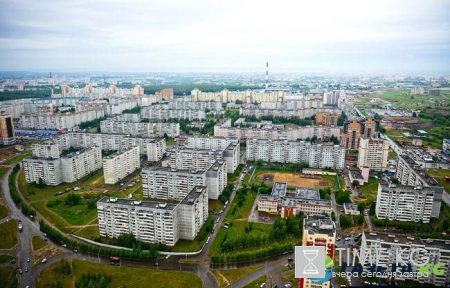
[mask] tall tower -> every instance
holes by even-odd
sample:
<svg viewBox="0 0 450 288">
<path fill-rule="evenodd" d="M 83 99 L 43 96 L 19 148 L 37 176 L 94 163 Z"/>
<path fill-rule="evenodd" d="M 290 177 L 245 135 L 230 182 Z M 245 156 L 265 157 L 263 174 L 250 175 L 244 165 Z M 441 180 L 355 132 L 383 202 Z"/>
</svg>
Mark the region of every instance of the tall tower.
<svg viewBox="0 0 450 288">
<path fill-rule="evenodd" d="M 265 83 L 265 87 L 267 90 L 268 86 L 268 78 L 269 80 L 268 75 L 268 66 L 269 68 L 268 64 L 269 65 L 267 61 L 266 63 L 266 70 Z"/>
</svg>

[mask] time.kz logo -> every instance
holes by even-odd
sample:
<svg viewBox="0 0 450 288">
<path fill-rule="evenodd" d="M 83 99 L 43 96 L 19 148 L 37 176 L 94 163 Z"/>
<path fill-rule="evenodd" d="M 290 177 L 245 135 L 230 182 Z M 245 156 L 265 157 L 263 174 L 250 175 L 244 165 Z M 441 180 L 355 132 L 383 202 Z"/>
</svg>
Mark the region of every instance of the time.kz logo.
<svg viewBox="0 0 450 288">
<path fill-rule="evenodd" d="M 312 246 L 308 247 L 296 246 L 295 249 L 295 278 L 308 278 L 313 281 L 319 284 L 329 281 L 333 275 L 333 272 L 336 267 L 331 257 L 325 254 L 325 246 Z"/>
</svg>

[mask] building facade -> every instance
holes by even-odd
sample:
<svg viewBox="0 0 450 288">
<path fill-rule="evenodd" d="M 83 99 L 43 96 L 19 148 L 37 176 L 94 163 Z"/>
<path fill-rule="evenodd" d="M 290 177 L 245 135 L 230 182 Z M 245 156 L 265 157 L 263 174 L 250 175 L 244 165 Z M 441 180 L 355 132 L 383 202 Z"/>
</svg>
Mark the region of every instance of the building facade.
<svg viewBox="0 0 450 288">
<path fill-rule="evenodd" d="M 22 128 L 33 129 L 41 129 L 58 130 L 72 128 L 84 122 L 92 121 L 105 116 L 104 111 L 100 109 L 92 109 L 80 112 L 60 114 L 56 113 L 27 113 L 21 114 L 20 119 L 20 123 Z"/>
<path fill-rule="evenodd" d="M 116 183 L 130 174 L 140 167 L 140 150 L 138 145 L 136 147 L 113 154 L 103 158 L 103 169 L 105 184 L 116 184 Z"/>
<path fill-rule="evenodd" d="M 3 145 L 9 145 L 15 143 L 15 134 L 14 129 L 13 118 L 9 115 L 0 115 L 0 144 Z"/>
<path fill-rule="evenodd" d="M 387 168 L 389 148 L 389 141 L 383 139 L 365 138 L 361 138 L 358 151 L 358 168 L 367 167 L 371 170 L 378 171 L 383 171 Z"/>
<path fill-rule="evenodd" d="M 141 111 L 141 117 L 144 119 L 148 119 L 152 120 L 157 121 L 172 119 L 180 119 L 197 120 L 201 120 L 205 119 L 206 115 L 204 110 L 180 109 L 155 109 L 151 106 L 143 107 Z"/>
<path fill-rule="evenodd" d="M 179 123 L 149 123 L 127 122 L 120 122 L 112 120 L 104 120 L 106 121 L 101 121 L 100 125 L 101 133 L 114 134 L 128 134 L 132 136 L 159 137 L 163 137 L 166 135 L 169 137 L 175 137 L 180 135 L 180 127 Z"/>
<path fill-rule="evenodd" d="M 356 150 L 359 148 L 360 138 L 378 138 L 379 128 L 380 121 L 370 118 L 363 120 L 359 121 L 355 120 L 351 121 L 346 121 L 343 126 L 343 129 L 341 135 L 341 144 L 347 149 L 352 150 Z"/>
</svg>

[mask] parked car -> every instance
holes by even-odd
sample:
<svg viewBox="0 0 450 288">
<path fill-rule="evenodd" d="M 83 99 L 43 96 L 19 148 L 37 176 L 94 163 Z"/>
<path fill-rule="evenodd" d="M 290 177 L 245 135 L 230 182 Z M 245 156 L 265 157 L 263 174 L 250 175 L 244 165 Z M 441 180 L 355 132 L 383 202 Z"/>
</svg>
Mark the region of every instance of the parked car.
<svg viewBox="0 0 450 288">
<path fill-rule="evenodd" d="M 40 262 L 45 263 L 47 262 L 47 258 L 45 258 Z"/>
</svg>

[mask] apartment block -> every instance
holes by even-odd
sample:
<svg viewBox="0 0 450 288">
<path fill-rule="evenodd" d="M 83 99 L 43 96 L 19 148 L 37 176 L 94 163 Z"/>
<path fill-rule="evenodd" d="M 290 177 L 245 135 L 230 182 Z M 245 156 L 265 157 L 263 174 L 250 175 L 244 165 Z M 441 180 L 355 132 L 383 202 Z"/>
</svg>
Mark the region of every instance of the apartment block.
<svg viewBox="0 0 450 288">
<path fill-rule="evenodd" d="M 63 182 L 72 183 L 101 168 L 102 159 L 100 148 L 96 147 L 91 148 L 86 148 L 64 155 L 62 155 L 58 158 L 42 158 L 34 156 L 23 159 L 22 163 L 24 170 L 26 183 L 31 183 L 38 182 L 41 177 L 47 185 L 56 186 Z"/>
<path fill-rule="evenodd" d="M 435 218 L 439 217 L 441 205 L 442 197 L 444 189 L 437 181 L 427 174 L 425 170 L 412 159 L 408 155 L 404 154 L 405 155 L 399 155 L 397 163 L 396 177 L 402 185 L 415 186 L 430 187 L 434 192 L 434 197 L 433 204 L 432 213 L 431 217 Z"/>
<path fill-rule="evenodd" d="M 206 115 L 204 110 L 180 109 L 155 109 L 151 106 L 143 107 L 141 111 L 141 117 L 144 119 L 148 119 L 158 121 L 171 119 L 180 119 L 197 120 L 201 120 L 205 119 Z"/>
<path fill-rule="evenodd" d="M 337 122 L 340 115 L 338 112 L 334 113 L 326 112 L 317 112 L 315 115 L 315 122 L 317 125 L 332 126 L 337 126 Z"/>
<path fill-rule="evenodd" d="M 206 187 L 200 186 L 196 186 L 178 204 L 172 204 L 161 202 L 139 201 L 131 199 L 120 199 L 109 197 L 104 197 L 97 202 L 97 207 L 100 235 L 104 237 L 116 238 L 123 234 L 132 234 L 140 241 L 152 243 L 159 243 L 170 246 L 174 246 L 179 239 L 193 240 L 200 230 L 207 218 L 208 214 L 208 204 Z"/>
<path fill-rule="evenodd" d="M 175 137 L 180 135 L 180 127 L 179 123 L 149 123 L 127 122 L 120 122 L 112 120 L 106 120 L 100 122 L 100 128 L 102 133 L 113 134 L 129 134 L 132 136 L 159 137 L 162 137 L 166 135 L 169 137 Z"/>
<path fill-rule="evenodd" d="M 265 102 L 284 102 L 286 98 L 286 94 L 283 90 L 272 92 L 267 93 L 263 91 L 262 92 L 249 90 L 243 91 L 230 91 L 226 89 L 219 92 L 203 92 L 198 89 L 193 89 L 191 92 L 191 97 L 192 101 L 215 101 L 221 103 L 234 102 L 237 100 L 244 102 L 242 103 Z"/>
<path fill-rule="evenodd" d="M 192 170 L 168 168 L 161 167 L 144 169 L 142 170 L 143 192 L 144 197 L 151 198 L 175 200 L 182 200 L 192 188 L 197 185 L 203 185 L 208 187 L 208 197 L 212 199 L 216 199 L 219 197 L 227 183 L 225 168 L 226 170 L 225 162 L 217 161 L 206 170 Z"/>
<path fill-rule="evenodd" d="M 170 101 L 168 104 L 168 108 L 171 109 L 184 109 L 201 110 L 205 111 L 207 109 L 213 111 L 219 111 L 223 110 L 222 103 L 218 102 L 210 101 L 199 101 L 195 102 L 187 101 Z"/>
<path fill-rule="evenodd" d="M 318 113 L 332 113 L 340 110 L 334 108 L 324 107 L 318 108 L 314 107 L 296 108 L 291 109 L 285 108 L 263 108 L 259 106 L 248 104 L 239 108 L 239 115 L 244 116 L 253 116 L 259 118 L 262 116 L 267 116 L 280 117 L 285 118 L 298 117 L 302 119 L 310 118 Z"/>
<path fill-rule="evenodd" d="M 383 171 L 387 168 L 389 148 L 389 141 L 383 139 L 365 138 L 361 138 L 359 147 L 358 152 L 358 168 L 367 167 L 371 170 L 378 171 Z"/>
<path fill-rule="evenodd" d="M 246 150 L 246 157 L 248 161 L 257 161 L 259 158 L 266 162 L 291 163 L 297 163 L 304 162 L 308 163 L 311 168 L 323 168 L 328 167 L 336 169 L 344 169 L 345 151 L 343 146 L 330 144 L 311 144 L 311 142 L 300 141 L 272 140 L 252 139 L 254 140 L 247 141 Z"/>
<path fill-rule="evenodd" d="M 378 138 L 379 128 L 380 121 L 370 118 L 363 120 L 359 121 L 355 120 L 351 121 L 346 121 L 343 126 L 343 130 L 341 134 L 341 144 L 344 145 L 345 149 L 356 150 L 359 148 L 360 140 L 362 138 Z"/>
<path fill-rule="evenodd" d="M 9 145 L 15 143 L 15 133 L 14 129 L 13 118 L 9 115 L 0 115 L 0 144 L 3 145 Z"/>
<path fill-rule="evenodd" d="M 31 147 L 32 152 L 33 156 L 43 158 L 55 158 L 53 159 L 60 158 L 62 151 L 61 146 L 58 142 L 49 140 L 51 141 L 46 142 L 38 144 L 32 144 Z"/>
<path fill-rule="evenodd" d="M 100 109 L 92 109 L 80 112 L 60 114 L 56 113 L 27 113 L 21 114 L 20 119 L 21 128 L 38 129 L 43 129 L 58 130 L 72 128 L 82 123 L 94 120 L 105 116 L 104 111 Z"/>
<path fill-rule="evenodd" d="M 116 183 L 130 174 L 140 167 L 140 152 L 139 145 L 135 147 L 108 156 L 103 159 L 103 170 L 104 174 L 105 184 L 114 184 Z"/>
<path fill-rule="evenodd" d="M 446 286 L 450 281 L 450 253 L 450 241 L 438 239 L 422 239 L 405 235 L 381 233 L 371 233 L 363 232 L 361 247 L 362 256 L 369 253 L 372 255 L 378 254 L 378 261 L 377 266 L 382 266 L 386 267 L 386 272 L 397 272 L 396 276 L 396 280 L 409 280 L 432 286 Z M 403 261 L 411 264 L 411 259 L 416 263 L 423 263 L 426 258 L 431 267 L 439 263 L 444 263 L 443 269 L 444 273 L 440 275 L 433 273 L 426 277 L 419 277 L 420 268 L 415 265 L 411 265 L 412 273 L 403 273 L 400 275 L 404 268 L 399 260 L 400 264 L 396 266 L 388 265 L 396 262 L 396 259 L 399 254 Z M 387 274 L 381 273 L 382 277 Z"/>
<path fill-rule="evenodd" d="M 85 111 L 93 109 L 99 110 L 103 110 L 105 115 L 109 116 L 114 115 L 122 114 L 123 111 L 135 108 L 138 106 L 138 100 L 134 98 L 127 99 L 121 98 L 110 98 L 107 100 L 100 99 L 94 100 L 80 100 L 75 103 L 75 108 L 77 112 Z"/>
<path fill-rule="evenodd" d="M 192 149 L 204 149 L 210 150 L 214 152 L 218 150 L 222 151 L 222 160 L 226 161 L 227 173 L 234 173 L 238 166 L 240 162 L 240 148 L 239 139 L 234 137 L 224 137 L 192 136 L 187 136 L 186 147 Z"/>
<path fill-rule="evenodd" d="M 429 223 L 432 213 L 434 194 L 434 192 L 432 188 L 420 186 L 412 186 L 388 184 L 383 184 L 379 183 L 375 213 L 379 219 L 383 219 Z"/>
<path fill-rule="evenodd" d="M 211 149 L 195 149 L 183 147 L 176 147 L 169 151 L 168 150 L 169 158 L 169 167 L 177 169 L 184 169 L 205 170 L 209 168 L 216 160 L 223 160 L 223 151 L 219 150 L 212 151 Z"/>
<path fill-rule="evenodd" d="M 321 246 L 325 247 L 326 254 L 332 258 L 334 258 L 336 235 L 336 229 L 335 224 L 328 216 L 320 215 L 308 215 L 303 221 L 303 227 L 302 246 Z M 312 281 L 308 278 L 300 278 L 299 283 L 299 288 L 316 288 L 320 287 L 325 288 L 331 288 L 331 281 L 328 281 L 321 284 Z"/>
</svg>

